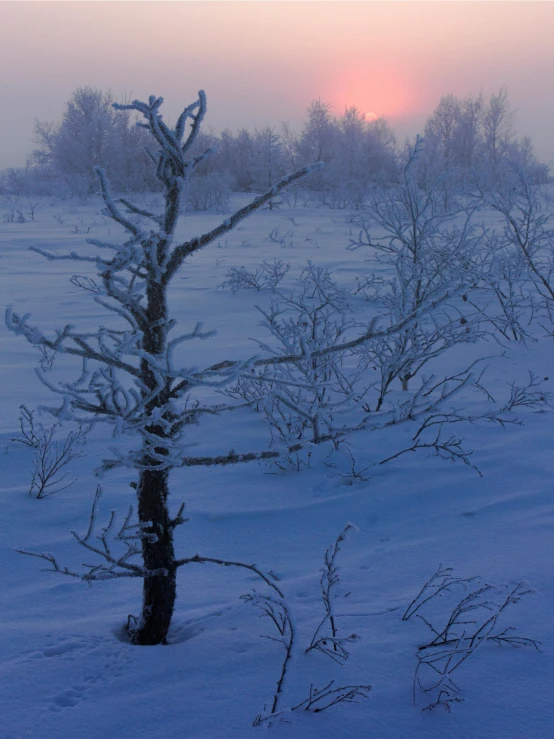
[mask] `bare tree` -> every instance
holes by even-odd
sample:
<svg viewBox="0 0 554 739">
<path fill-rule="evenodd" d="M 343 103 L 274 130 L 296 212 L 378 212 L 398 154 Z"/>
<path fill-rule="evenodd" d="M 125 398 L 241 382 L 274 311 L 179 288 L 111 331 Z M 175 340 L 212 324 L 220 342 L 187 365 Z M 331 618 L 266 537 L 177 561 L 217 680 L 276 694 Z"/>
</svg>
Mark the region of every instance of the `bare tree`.
<svg viewBox="0 0 554 739">
<path fill-rule="evenodd" d="M 318 99 L 313 101 L 308 108 L 307 112 L 308 118 L 303 130 L 299 145 L 301 151 L 305 158 L 318 161 L 328 161 L 332 155 L 335 138 L 337 134 L 337 129 L 330 112 L 331 106 Z"/>
<path fill-rule="evenodd" d="M 522 276 L 526 273 L 538 296 L 540 304 L 551 316 L 554 309 L 554 223 L 549 208 L 548 197 L 541 186 L 534 179 L 533 174 L 517 164 L 509 162 L 503 168 L 503 187 L 495 192 L 489 193 L 481 192 L 484 202 L 502 215 L 504 222 L 504 232 L 501 238 L 505 252 L 512 253 L 511 261 L 517 265 Z"/>
<path fill-rule="evenodd" d="M 188 257 L 219 238 L 288 185 L 311 172 L 308 166 L 281 180 L 269 192 L 257 198 L 206 234 L 175 246 L 173 239 L 187 180 L 206 154 L 186 158 L 199 132 L 206 110 L 206 96 L 201 90 L 197 101 L 184 109 L 173 130 L 166 125 L 159 111 L 164 98 L 151 97 L 147 103 L 136 101 L 128 105 L 113 105 L 118 110 L 138 112 L 159 150 L 151 154 L 165 199 L 162 214 L 148 212 L 124 199 L 116 203 L 103 169 L 96 167 L 108 215 L 128 233 L 126 242 L 118 244 L 87 240 L 109 256 L 79 256 L 74 253 L 61 257 L 36 249 L 49 259 L 65 258 L 93 263 L 98 271 L 101 287 L 94 299 L 124 322 L 122 329 L 99 328 L 97 332 L 83 333 L 68 324 L 51 339 L 28 323 L 28 318 L 8 310 L 7 326 L 34 344 L 82 359 L 83 371 L 77 381 L 54 384 L 41 375 L 45 384 L 64 397 L 63 415 L 109 420 L 134 431 L 141 439 L 140 447 L 121 459 L 108 462 L 107 466 L 125 464 L 138 471 L 137 493 L 142 565 L 130 568 L 122 561 L 116 574 L 144 577 L 142 618 L 133 633 L 136 644 L 164 643 L 174 609 L 178 563 L 173 547 L 173 531 L 182 519 L 169 515 L 169 470 L 183 463 L 179 439 L 185 426 L 203 414 L 199 407 L 184 412 L 177 402 L 188 397 L 193 387 L 221 384 L 240 373 L 242 366 L 211 368 L 197 374 L 174 365 L 175 350 L 182 342 L 209 336 L 198 326 L 190 333 L 172 338 L 170 333 L 175 323 L 168 314 L 167 291 L 170 283 Z M 153 224 L 149 230 L 137 225 L 136 214 Z"/>
<path fill-rule="evenodd" d="M 115 187 L 119 190 L 137 190 L 157 184 L 148 171 L 148 159 L 143 149 L 147 139 L 143 132 L 132 124 L 130 110 L 118 115 L 112 107 L 113 93 L 86 86 L 76 89 L 67 104 L 62 120 L 59 124 L 35 121 L 35 139 L 38 147 L 33 153 L 33 162 L 40 167 L 47 167 L 55 178 L 64 182 L 72 194 L 89 195 L 97 189 L 97 182 L 93 170 L 96 165 L 106 169 Z"/>
<path fill-rule="evenodd" d="M 420 321 L 411 321 L 406 328 L 360 347 L 361 360 L 379 371 L 380 392 L 375 409 L 379 411 L 394 381 L 400 380 L 403 390 L 407 390 L 409 382 L 428 362 L 456 344 L 475 340 L 476 335 L 468 312 L 438 299 L 445 294 L 456 295 L 466 283 L 468 270 L 482 235 L 471 223 L 473 210 L 455 197 L 449 197 L 445 205 L 444 194 L 448 173 L 436 178 L 429 186 L 418 182 L 419 160 L 425 149 L 423 140 L 418 138 L 415 147 L 409 152 L 400 183 L 392 187 L 374 187 L 365 212 L 351 220 L 360 230 L 357 237 L 351 239 L 349 249 L 368 248 L 373 260 L 392 271 L 393 278 L 378 289 L 376 295 L 382 302 L 393 325 L 403 317 L 419 311 L 419 306 L 438 300 L 441 309 L 427 313 Z"/>
<path fill-rule="evenodd" d="M 262 189 L 270 189 L 279 176 L 284 170 L 282 164 L 282 149 L 280 138 L 273 127 L 266 127 L 261 130 L 255 130 L 254 139 L 258 172 L 258 179 L 262 185 Z M 273 209 L 276 204 L 272 199 L 268 204 L 269 209 Z"/>
<path fill-rule="evenodd" d="M 514 134 L 514 121 L 517 113 L 511 106 L 508 99 L 508 89 L 503 85 L 498 92 L 490 96 L 484 109 L 483 116 L 484 144 L 485 152 L 489 163 L 495 171 L 499 164 L 503 155 L 513 140 Z"/>
<path fill-rule="evenodd" d="M 455 147 L 457 130 L 461 116 L 461 101 L 452 94 L 442 96 L 436 109 L 433 114 L 428 120 L 425 127 L 425 139 L 428 143 L 427 151 L 431 154 L 431 158 L 436 160 L 434 164 L 434 170 L 443 172 L 455 165 Z"/>
</svg>

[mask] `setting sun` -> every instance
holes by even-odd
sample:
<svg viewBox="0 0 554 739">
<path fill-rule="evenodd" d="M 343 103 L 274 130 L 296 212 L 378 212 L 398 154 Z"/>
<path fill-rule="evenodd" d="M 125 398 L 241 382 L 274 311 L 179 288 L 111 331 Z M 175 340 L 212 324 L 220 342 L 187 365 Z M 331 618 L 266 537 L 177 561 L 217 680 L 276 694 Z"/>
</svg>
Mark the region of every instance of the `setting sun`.
<svg viewBox="0 0 554 739">
<path fill-rule="evenodd" d="M 261 127 L 286 119 L 296 130 L 302 126 L 306 109 L 314 98 L 330 104 L 335 117 L 352 105 L 365 112 L 367 119 L 384 117 L 408 135 L 415 135 L 443 94 L 490 94 L 506 83 L 519 115 L 521 132 L 531 135 L 537 148 L 549 156 L 554 102 L 543 90 L 554 60 L 550 38 L 554 15 L 553 2 L 470 3 L 458 2 L 263 2 L 1 2 L 0 59 L 11 73 L 2 80 L 4 97 L 9 100 L 17 90 L 17 105 L 1 120 L 0 143 L 1 164 L 6 167 L 22 164 L 32 144 L 33 118 L 54 119 L 73 90 L 83 83 L 147 98 L 153 91 L 163 91 L 168 100 L 180 99 L 183 92 L 205 88 L 210 97 L 209 119 L 217 128 L 237 128 L 253 122 Z M 148 65 L 137 65 L 138 39 L 146 39 Z M 179 114 L 169 102 L 168 116 Z M 16 28 L 25 29 L 24 36 L 12 33 Z M 186 27 L 186 43 L 181 42 Z"/>
<path fill-rule="evenodd" d="M 328 88 L 329 101 L 333 106 L 334 113 L 339 116 L 345 108 L 353 106 L 364 112 L 368 121 L 384 116 L 392 120 L 400 118 L 414 111 L 417 107 L 417 91 L 415 87 L 408 87 L 406 80 L 393 70 L 385 69 L 377 69 L 367 64 L 360 63 L 341 72 Z"/>
</svg>

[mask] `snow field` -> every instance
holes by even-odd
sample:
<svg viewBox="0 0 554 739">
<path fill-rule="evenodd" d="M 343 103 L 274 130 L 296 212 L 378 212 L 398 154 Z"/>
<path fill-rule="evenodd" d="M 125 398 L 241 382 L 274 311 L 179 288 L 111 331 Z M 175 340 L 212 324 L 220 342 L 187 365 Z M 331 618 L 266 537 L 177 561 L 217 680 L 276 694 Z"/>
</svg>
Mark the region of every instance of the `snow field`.
<svg viewBox="0 0 554 739">
<path fill-rule="evenodd" d="M 477 425 L 460 431 L 484 477 L 470 468 L 414 453 L 368 471 L 363 480 L 348 475 L 349 461 L 342 456 L 334 469 L 323 465 L 329 450 L 314 449 L 309 470 L 281 475 L 265 464 L 177 470 L 171 474 L 174 511 L 184 499 L 190 521 L 175 532 L 178 556 L 200 555 L 251 562 L 277 575 L 296 625 L 298 646 L 287 675 L 283 705 L 295 705 L 307 696 L 310 684 L 371 684 L 370 699 L 315 714 L 297 712 L 268 729 L 251 727 L 253 718 L 271 703 L 282 659 L 282 647 L 259 636 L 272 635 L 271 624 L 238 596 L 263 585 L 247 572 L 194 563 L 179 571 L 177 608 L 168 647 L 136 648 L 121 639 L 125 618 L 140 608 L 140 582 L 123 580 L 92 585 L 40 571 L 44 562 L 13 552 L 16 547 L 52 552 L 64 564 L 76 566 L 85 561 L 69 530 L 85 531 L 97 479 L 93 471 L 115 443 L 107 428 L 96 427 L 85 446 L 86 456 L 74 463 L 75 485 L 43 501 L 27 496 L 31 450 L 10 441 L 18 432 L 19 405 L 52 405 L 54 399 L 33 373 L 38 359 L 30 346 L 4 329 L 0 334 L 0 444 L 2 509 L 0 542 L 2 558 L 0 691 L 1 735 L 7 739 L 71 737 L 127 737 L 231 739 L 270 732 L 279 737 L 413 739 L 548 738 L 552 730 L 554 572 L 552 564 L 554 517 L 551 486 L 554 433 L 549 412 L 522 411 L 523 426 Z M 347 251 L 350 225 L 344 211 L 281 209 L 256 213 L 223 241 L 192 257 L 171 287 L 171 309 L 184 331 L 200 320 L 218 336 L 182 349 L 185 365 L 243 358 L 257 352 L 251 338 L 265 339 L 254 304 L 268 305 L 270 290 L 233 292 L 219 288 L 231 266 L 253 268 L 274 257 L 292 265 L 281 286 L 289 290 L 308 259 L 331 270 L 339 283 L 352 285 L 368 254 Z M 526 581 L 534 592 L 506 610 L 501 623 L 542 642 L 541 651 L 484 645 L 455 674 L 464 702 L 446 711 L 422 712 L 410 702 L 417 648 L 430 636 L 424 623 L 401 621 L 402 612 L 441 562 L 462 576 L 481 575 L 486 582 L 503 585 Z M 96 200 L 84 205 L 47 200 L 32 222 L 2 224 L 0 243 L 0 292 L 4 301 L 48 331 L 70 322 L 84 329 L 112 320 L 83 291 L 68 282 L 77 267 L 70 262 L 48 262 L 26 248 L 31 245 L 58 250 L 87 249 L 84 239 L 118 237 Z M 324 613 L 318 588 L 323 555 L 349 520 L 356 525 L 339 554 L 340 582 L 334 602 L 340 633 L 359 635 L 346 664 L 337 665 L 320 653 L 303 653 Z M 489 360 L 487 387 L 494 394 L 506 393 L 510 381 L 523 382 L 529 369 L 541 377 L 551 376 L 554 344 L 537 328 L 537 343 L 509 346 L 506 358 Z M 267 432 L 259 415 L 239 412 L 223 435 L 221 419 L 195 426 L 190 448 L 213 453 L 267 447 Z M 359 469 L 406 445 L 411 431 L 401 424 L 393 430 L 359 433 L 349 441 Z M 122 516 L 133 499 L 130 473 L 116 470 L 104 476 L 101 521 L 115 508 Z M 432 368 L 443 373 L 459 370 L 478 357 L 502 354 L 493 341 L 455 347 Z M 183 219 L 179 237 L 200 233 L 220 222 L 219 214 L 199 214 Z M 268 238 L 275 227 L 291 233 L 291 245 L 283 247 Z"/>
</svg>

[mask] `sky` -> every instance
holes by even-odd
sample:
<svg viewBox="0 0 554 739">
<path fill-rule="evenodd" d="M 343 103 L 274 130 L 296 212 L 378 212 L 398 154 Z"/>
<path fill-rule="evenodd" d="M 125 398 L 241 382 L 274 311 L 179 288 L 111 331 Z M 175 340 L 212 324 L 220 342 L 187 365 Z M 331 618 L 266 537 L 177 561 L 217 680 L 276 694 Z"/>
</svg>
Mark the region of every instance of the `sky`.
<svg viewBox="0 0 554 739">
<path fill-rule="evenodd" d="M 66 102 L 77 87 L 88 85 L 111 91 L 116 95 L 144 99 L 153 94 L 165 97 L 165 117 L 174 121 L 181 107 L 194 100 L 198 89 L 204 89 L 208 97 L 207 126 L 218 132 L 227 127 L 261 127 L 287 121 L 299 131 L 309 103 L 316 98 L 332 105 L 333 114 L 343 114 L 345 106 L 355 105 L 370 117 L 385 115 L 401 137 L 418 133 L 443 94 L 492 94 L 505 84 L 517 113 L 518 133 L 530 135 L 541 158 L 554 162 L 554 97 L 550 91 L 554 72 L 554 2 L 422 0 L 328 0 L 267 0 L 87 1 L 13 0 L 0 2 L 0 92 L 3 103 L 0 118 L 0 168 L 22 165 L 33 146 L 34 120 L 61 120 Z"/>
</svg>

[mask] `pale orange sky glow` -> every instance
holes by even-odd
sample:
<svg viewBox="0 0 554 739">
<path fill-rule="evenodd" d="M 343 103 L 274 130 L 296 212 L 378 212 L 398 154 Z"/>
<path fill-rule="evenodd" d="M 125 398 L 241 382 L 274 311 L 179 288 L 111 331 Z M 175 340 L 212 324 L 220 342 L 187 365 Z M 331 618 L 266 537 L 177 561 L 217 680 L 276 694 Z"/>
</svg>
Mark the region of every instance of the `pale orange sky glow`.
<svg viewBox="0 0 554 739">
<path fill-rule="evenodd" d="M 355 105 L 366 114 L 385 115 L 401 135 L 417 133 L 443 93 L 452 92 L 461 95 L 495 92 L 506 83 L 512 103 L 519 109 L 518 130 L 531 135 L 541 156 L 554 157 L 554 101 L 550 88 L 554 73 L 554 2 L 365 1 L 295 2 L 250 0 L 155 2 L 49 2 L 0 2 L 0 90 L 4 103 L 0 123 L 0 168 L 22 164 L 33 145 L 33 119 L 58 120 L 74 88 L 90 85 L 141 98 L 155 93 L 167 99 L 166 115 L 171 118 L 204 87 L 209 101 L 208 125 L 219 131 L 226 127 L 276 125 L 285 120 L 300 129 L 307 105 L 316 97 L 332 105 L 334 114 L 341 114 L 346 106 Z"/>
<path fill-rule="evenodd" d="M 330 79 L 325 93 L 321 98 L 333 105 L 333 110 L 342 112 L 346 106 L 354 105 L 367 114 L 372 113 L 375 117 L 384 116 L 392 121 L 418 112 L 418 97 L 416 92 L 403 76 L 390 65 L 374 63 L 370 64 L 362 60 L 353 62 L 340 71 Z"/>
</svg>

